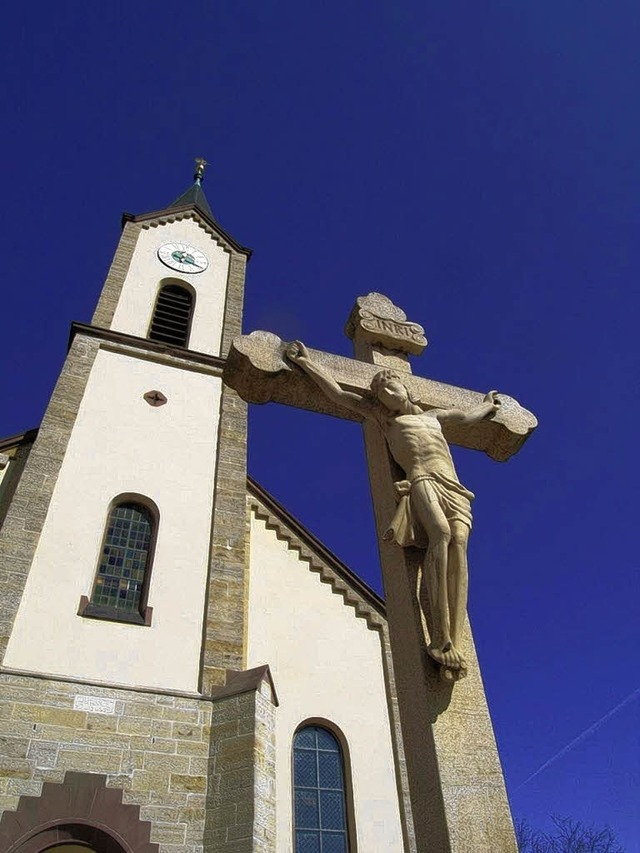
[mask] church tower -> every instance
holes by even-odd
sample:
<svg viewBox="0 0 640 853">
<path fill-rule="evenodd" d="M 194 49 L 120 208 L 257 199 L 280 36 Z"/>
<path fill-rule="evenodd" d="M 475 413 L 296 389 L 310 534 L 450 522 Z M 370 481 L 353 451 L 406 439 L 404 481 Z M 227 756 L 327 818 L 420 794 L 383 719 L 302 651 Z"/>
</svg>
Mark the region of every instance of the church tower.
<svg viewBox="0 0 640 853">
<path fill-rule="evenodd" d="M 3 666 L 14 670 L 130 686 L 194 692 L 224 681 L 224 668 L 243 668 L 243 572 L 233 572 L 231 554 L 244 566 L 245 525 L 222 511 L 235 487 L 244 500 L 246 470 L 246 406 L 222 386 L 221 367 L 231 339 L 240 332 L 245 266 L 250 253 L 221 229 L 214 218 L 202 188 L 204 162 L 199 161 L 192 186 L 167 209 L 137 216 L 124 215 L 122 234 L 91 325 L 73 324 L 69 353 L 5 523 L 3 542 L 10 538 L 15 549 L 14 525 L 21 527 L 20 553 L 12 556 L 12 594 L 2 601 L 6 648 Z M 215 565 L 218 547 L 225 550 L 224 571 L 211 573 L 212 597 L 208 588 L 211 560 Z M 226 592 L 223 626 L 208 601 L 220 602 L 220 584 Z M 216 634 L 215 649 L 207 640 L 210 631 Z M 199 665 L 204 632 L 204 669 Z"/>
</svg>

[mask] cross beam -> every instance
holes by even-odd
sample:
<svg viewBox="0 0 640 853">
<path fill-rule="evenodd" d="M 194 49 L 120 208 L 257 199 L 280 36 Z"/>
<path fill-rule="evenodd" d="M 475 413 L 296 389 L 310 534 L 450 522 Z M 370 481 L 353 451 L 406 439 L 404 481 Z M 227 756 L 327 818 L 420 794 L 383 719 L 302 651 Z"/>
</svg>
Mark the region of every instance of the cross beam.
<svg viewBox="0 0 640 853">
<path fill-rule="evenodd" d="M 224 381 L 238 392 L 245 401 L 256 403 L 276 402 L 294 407 L 315 411 L 345 419 L 358 420 L 354 413 L 337 405 L 321 394 L 311 380 L 287 361 L 284 354 L 288 344 L 271 332 L 257 331 L 234 339 L 223 374 Z M 494 419 L 471 426 L 447 425 L 443 431 L 449 443 L 486 452 L 491 458 L 504 462 L 518 451 L 537 425 L 536 417 L 511 397 L 500 392 L 501 407 Z M 427 409 L 441 409 L 456 408 L 468 410 L 482 403 L 484 394 L 405 373 L 409 366 L 398 365 L 403 372 L 403 380 L 412 396 Z M 313 360 L 330 372 L 343 389 L 362 393 L 368 390 L 372 379 L 382 366 L 309 348 Z"/>
</svg>

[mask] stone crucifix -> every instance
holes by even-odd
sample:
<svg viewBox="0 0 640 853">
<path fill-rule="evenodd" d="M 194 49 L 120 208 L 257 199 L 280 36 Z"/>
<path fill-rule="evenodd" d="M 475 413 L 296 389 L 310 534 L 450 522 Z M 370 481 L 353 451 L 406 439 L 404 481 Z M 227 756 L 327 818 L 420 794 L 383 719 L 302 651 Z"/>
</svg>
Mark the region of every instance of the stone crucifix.
<svg viewBox="0 0 640 853">
<path fill-rule="evenodd" d="M 484 396 L 411 376 L 407 355 L 421 353 L 427 343 L 420 325 L 406 322 L 406 315 L 381 293 L 359 298 L 347 324 L 347 333 L 354 341 L 356 355 L 363 361 L 354 361 L 307 349 L 300 341 L 287 344 L 268 332 L 257 332 L 234 340 L 224 378 L 246 400 L 263 403 L 267 399 L 357 419 L 381 433 L 397 474 L 394 485 L 398 505 L 382 530 L 382 538 L 403 547 L 423 548 L 425 554 L 418 580 L 416 595 L 425 637 L 425 647 L 446 680 L 457 680 L 467 674 L 467 664 L 462 649 L 462 634 L 466 611 L 468 582 L 467 543 L 471 525 L 471 493 L 459 482 L 447 441 L 483 450 L 498 460 L 512 456 L 535 427 L 535 418 L 510 398 L 492 391 Z M 377 489 L 372 475 L 374 503 Z"/>
</svg>

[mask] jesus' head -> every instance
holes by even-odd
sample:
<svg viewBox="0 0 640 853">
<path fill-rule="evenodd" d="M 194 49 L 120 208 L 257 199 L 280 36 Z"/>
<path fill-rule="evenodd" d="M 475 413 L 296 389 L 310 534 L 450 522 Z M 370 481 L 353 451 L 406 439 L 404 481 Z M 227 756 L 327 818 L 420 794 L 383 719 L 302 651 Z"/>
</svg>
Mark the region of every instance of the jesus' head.
<svg viewBox="0 0 640 853">
<path fill-rule="evenodd" d="M 411 401 L 407 389 L 400 376 L 396 371 L 389 369 L 383 369 L 374 375 L 371 381 L 371 389 L 380 403 L 386 408 L 393 412 L 398 412 L 406 410 Z"/>
</svg>

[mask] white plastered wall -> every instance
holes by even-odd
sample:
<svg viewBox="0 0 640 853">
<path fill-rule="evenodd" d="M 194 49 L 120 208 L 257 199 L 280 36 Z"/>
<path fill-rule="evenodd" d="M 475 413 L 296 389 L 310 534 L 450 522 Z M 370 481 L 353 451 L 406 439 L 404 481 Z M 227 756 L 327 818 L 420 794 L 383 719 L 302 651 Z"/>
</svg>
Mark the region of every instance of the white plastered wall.
<svg viewBox="0 0 640 853">
<path fill-rule="evenodd" d="M 113 330 L 141 337 L 147 336 L 158 291 L 162 280 L 182 281 L 195 291 L 195 306 L 188 345 L 190 349 L 209 354 L 219 355 L 220 349 L 229 263 L 229 255 L 194 219 L 184 219 L 176 222 L 141 229 L 111 325 Z M 161 262 L 157 254 L 158 249 L 167 242 L 184 242 L 202 251 L 210 261 L 206 271 L 193 274 L 184 274 L 171 269 Z"/>
<path fill-rule="evenodd" d="M 53 495 L 7 650 L 5 666 L 18 669 L 116 684 L 188 691 L 197 691 L 211 522 L 221 379 L 107 351 L 98 351 Z M 79 617 L 77 613 L 80 597 L 91 593 L 109 503 L 122 493 L 136 493 L 150 497 L 159 508 L 160 518 L 148 600 L 154 612 L 150 627 Z M 149 390 L 160 390 L 169 400 L 164 406 L 152 407 L 142 397 Z"/>
<path fill-rule="evenodd" d="M 356 831 L 359 852 L 378 851 L 400 853 L 403 849 L 398 797 L 379 636 L 326 584 L 270 529 L 252 514 L 251 531 L 248 636 L 248 668 L 269 663 L 280 703 L 276 715 L 276 759 L 277 853 L 292 853 L 292 796 L 291 751 L 294 732 L 303 721 L 319 717 L 336 725 L 345 736 L 350 754 Z"/>
</svg>

